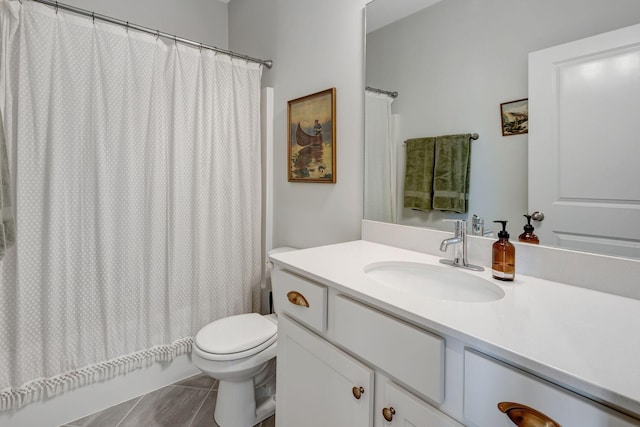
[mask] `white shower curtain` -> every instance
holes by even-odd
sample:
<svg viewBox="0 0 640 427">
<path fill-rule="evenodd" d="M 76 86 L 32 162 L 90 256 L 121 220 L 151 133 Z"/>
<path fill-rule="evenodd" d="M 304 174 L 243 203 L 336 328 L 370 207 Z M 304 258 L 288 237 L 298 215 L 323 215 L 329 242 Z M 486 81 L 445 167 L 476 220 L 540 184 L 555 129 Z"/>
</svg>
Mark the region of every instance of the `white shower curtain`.
<svg viewBox="0 0 640 427">
<path fill-rule="evenodd" d="M 13 184 L 17 241 L 0 264 L 0 408 L 14 407 L 40 397 L 123 372 L 158 359 L 169 359 L 190 349 L 191 338 L 200 327 L 220 317 L 258 309 L 261 271 L 260 94 L 261 66 L 208 51 L 191 48 L 121 27 L 67 14 L 37 3 L 0 0 L 0 107 L 4 123 Z"/>
<path fill-rule="evenodd" d="M 394 131 L 391 110 L 392 98 L 386 95 L 365 91 L 365 177 L 364 218 L 370 220 L 389 222 L 396 222 L 397 218 L 396 183 L 396 144 L 393 137 Z"/>
</svg>

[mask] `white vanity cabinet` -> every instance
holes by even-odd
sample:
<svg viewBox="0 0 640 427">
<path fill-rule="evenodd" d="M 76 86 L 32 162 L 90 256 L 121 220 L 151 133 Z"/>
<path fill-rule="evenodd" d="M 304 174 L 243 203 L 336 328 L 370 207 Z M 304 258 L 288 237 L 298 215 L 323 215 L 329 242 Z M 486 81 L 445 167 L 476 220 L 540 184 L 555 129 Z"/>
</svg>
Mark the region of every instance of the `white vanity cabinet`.
<svg viewBox="0 0 640 427">
<path fill-rule="evenodd" d="M 280 427 L 335 426 L 339 425 L 379 427 L 399 426 L 538 427 L 640 427 L 640 366 L 637 362 L 640 351 L 640 339 L 629 332 L 631 325 L 640 324 L 640 301 L 524 275 L 512 284 L 497 283 L 506 293 L 499 301 L 468 303 L 418 295 L 400 279 L 393 287 L 373 280 L 366 269 L 383 261 L 438 264 L 438 257 L 363 240 L 296 251 L 272 257 L 275 267 L 272 274 L 274 299 L 280 319 L 276 423 Z M 467 273 L 491 280 L 490 271 Z"/>
<path fill-rule="evenodd" d="M 326 288 L 289 272 L 277 269 L 271 274 L 278 285 L 274 289 L 274 297 L 279 314 L 277 369 L 277 399 L 276 422 L 278 427 L 325 427 L 329 426 L 364 427 L 414 426 L 419 427 L 457 427 L 462 426 L 427 402 L 441 403 L 444 399 L 444 339 L 341 295 L 327 297 Z M 333 325 L 327 333 L 323 333 L 326 324 Z M 329 311 L 334 318 L 327 321 Z M 305 290 L 311 290 L 312 294 L 305 294 Z"/>
</svg>

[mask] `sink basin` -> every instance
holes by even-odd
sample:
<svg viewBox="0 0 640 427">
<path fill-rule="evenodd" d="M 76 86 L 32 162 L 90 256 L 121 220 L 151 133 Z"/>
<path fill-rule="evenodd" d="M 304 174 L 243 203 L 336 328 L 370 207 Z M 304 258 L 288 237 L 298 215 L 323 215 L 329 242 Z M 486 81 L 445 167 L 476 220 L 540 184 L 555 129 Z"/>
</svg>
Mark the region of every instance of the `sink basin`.
<svg viewBox="0 0 640 427">
<path fill-rule="evenodd" d="M 409 262 L 380 262 L 367 265 L 364 269 L 365 274 L 377 282 L 390 288 L 416 296 L 422 296 L 445 301 L 468 302 L 487 302 L 499 300 L 505 295 L 504 291 L 498 286 L 489 281 L 461 270 L 459 268 Z"/>
</svg>

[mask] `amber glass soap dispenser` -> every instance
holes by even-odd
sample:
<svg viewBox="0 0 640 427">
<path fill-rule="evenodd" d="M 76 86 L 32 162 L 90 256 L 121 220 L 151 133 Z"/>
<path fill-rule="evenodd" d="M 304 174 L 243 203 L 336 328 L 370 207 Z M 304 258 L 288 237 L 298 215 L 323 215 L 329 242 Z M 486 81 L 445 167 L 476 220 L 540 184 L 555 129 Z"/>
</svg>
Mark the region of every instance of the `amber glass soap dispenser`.
<svg viewBox="0 0 640 427">
<path fill-rule="evenodd" d="M 502 223 L 502 229 L 498 234 L 499 239 L 492 245 L 492 274 L 495 279 L 506 281 L 513 281 L 515 276 L 515 248 L 509 241 L 509 235 L 506 229 L 507 221 L 493 221 L 496 223 Z"/>
<path fill-rule="evenodd" d="M 518 240 L 521 242 L 535 244 L 539 244 L 539 239 L 534 233 L 534 228 L 531 224 L 531 215 L 525 215 L 523 216 L 527 218 L 527 223 L 524 227 L 524 233 L 520 234 Z"/>
</svg>

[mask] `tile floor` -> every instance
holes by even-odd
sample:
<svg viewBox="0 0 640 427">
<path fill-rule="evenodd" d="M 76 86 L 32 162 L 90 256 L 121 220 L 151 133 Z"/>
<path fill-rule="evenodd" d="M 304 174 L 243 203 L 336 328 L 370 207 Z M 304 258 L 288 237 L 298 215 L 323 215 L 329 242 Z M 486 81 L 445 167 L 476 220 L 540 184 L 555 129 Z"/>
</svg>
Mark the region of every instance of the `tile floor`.
<svg viewBox="0 0 640 427">
<path fill-rule="evenodd" d="M 213 419 L 213 415 L 217 393 L 217 382 L 208 376 L 201 374 L 141 396 L 67 424 L 61 427 L 220 427 Z M 275 417 L 273 416 L 254 427 L 275 427 Z"/>
</svg>

